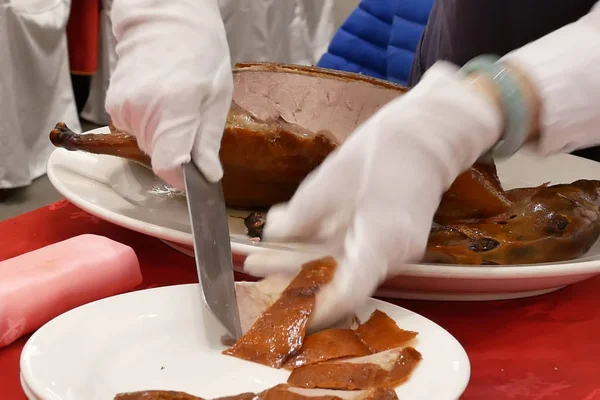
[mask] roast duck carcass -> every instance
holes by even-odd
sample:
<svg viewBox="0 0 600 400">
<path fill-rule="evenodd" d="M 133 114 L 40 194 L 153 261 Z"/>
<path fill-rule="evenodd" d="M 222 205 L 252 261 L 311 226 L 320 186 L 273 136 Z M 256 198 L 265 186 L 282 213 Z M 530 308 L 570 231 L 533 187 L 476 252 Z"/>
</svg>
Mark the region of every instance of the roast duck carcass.
<svg viewBox="0 0 600 400">
<path fill-rule="evenodd" d="M 317 290 L 333 279 L 337 265 L 332 258 L 327 257 L 306 263 L 295 277 L 274 275 L 257 282 L 236 282 L 237 301 L 242 323 L 243 336 L 230 347 L 223 351 L 224 356 L 230 356 L 276 368 L 284 368 L 291 372 L 286 382 L 257 393 L 244 393 L 218 399 L 289 400 L 339 400 L 343 399 L 366 400 L 386 400 L 399 399 L 394 389 L 407 380 L 422 360 L 421 353 L 413 347 L 418 333 L 401 329 L 391 317 L 379 310 L 375 310 L 366 321 L 361 322 L 355 317 L 325 330 L 309 332 L 309 320 L 315 306 Z M 114 400 L 201 400 L 201 398 L 185 393 L 171 391 L 154 390 L 118 394 Z"/>
<path fill-rule="evenodd" d="M 554 262 L 572 259 L 585 254 L 597 240 L 600 234 L 600 181 L 592 180 L 579 180 L 570 184 L 544 185 L 531 188 L 520 188 L 499 192 L 508 202 L 508 207 L 499 213 L 474 218 L 472 212 L 477 208 L 467 207 L 468 213 L 461 217 L 457 212 L 460 208 L 460 202 L 454 199 L 449 203 L 444 202 L 454 191 L 453 187 L 447 192 L 438 210 L 434 224 L 429 235 L 424 262 L 469 265 L 510 265 Z M 265 212 L 253 212 L 245 218 L 245 224 L 251 237 L 260 237 L 265 221 Z M 481 166 L 476 165 L 466 173 L 477 175 Z M 452 203 L 459 208 L 447 207 Z M 457 179 L 466 179 L 464 174 Z"/>
<path fill-rule="evenodd" d="M 224 169 L 223 188 L 226 202 L 229 208 L 264 210 L 291 197 L 304 177 L 320 164 L 354 129 L 382 106 L 407 91 L 404 87 L 365 76 L 311 67 L 265 63 L 237 64 L 234 70 L 234 94 L 221 145 L 220 158 Z M 503 189 L 492 162 L 479 162 L 459 176 L 443 197 L 436 215 L 424 261 L 455 264 L 522 264 L 561 261 L 577 257 L 587 252 L 600 235 L 600 181 L 578 181 L 571 184 L 508 190 Z M 150 158 L 138 148 L 135 138 L 111 125 L 111 134 L 76 134 L 59 122 L 49 135 L 56 147 L 122 157 L 150 167 Z M 263 210 L 249 215 L 245 222 L 250 236 L 260 237 L 264 216 Z"/>
<path fill-rule="evenodd" d="M 274 204 L 288 200 L 306 175 L 320 164 L 328 154 L 358 126 L 382 106 L 405 92 L 406 88 L 387 82 L 356 74 L 352 74 L 312 67 L 267 63 L 237 64 L 233 70 L 234 88 L 232 102 L 221 144 L 220 159 L 224 170 L 223 187 L 226 204 L 231 208 L 254 209 L 267 208 Z M 51 141 L 58 147 L 123 157 L 150 166 L 150 160 L 138 147 L 134 137 L 117 131 L 119 127 L 111 126 L 112 135 L 89 135 L 85 137 L 71 133 L 64 124 L 59 124 L 51 135 Z"/>
</svg>

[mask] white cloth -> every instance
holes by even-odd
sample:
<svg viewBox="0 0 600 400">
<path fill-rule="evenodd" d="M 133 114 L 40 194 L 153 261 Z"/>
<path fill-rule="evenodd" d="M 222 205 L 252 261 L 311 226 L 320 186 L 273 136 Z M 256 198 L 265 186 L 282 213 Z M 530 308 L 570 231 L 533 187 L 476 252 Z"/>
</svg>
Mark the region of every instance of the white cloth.
<svg viewBox="0 0 600 400">
<path fill-rule="evenodd" d="M 325 244 L 322 253 L 334 256 L 340 264 L 331 284 L 319 293 L 312 325 L 323 327 L 359 307 L 386 277 L 396 275 L 405 263 L 419 261 L 423 256 L 433 217 L 442 196 L 459 174 L 470 166 L 500 138 L 502 124 L 501 117 L 491 102 L 461 80 L 455 67 L 445 63 L 438 63 L 429 70 L 417 86 L 405 95 L 389 103 L 355 131 L 343 145 L 327 158 L 321 166 L 307 177 L 289 203 L 272 207 L 268 214 L 264 232 L 265 241 L 321 241 Z M 289 273 L 297 271 L 302 262 L 316 256 L 278 251 L 268 251 L 250 255 L 246 260 L 244 268 L 253 275 L 262 276 L 277 272 Z"/>
<path fill-rule="evenodd" d="M 68 53 L 66 37 L 66 26 L 70 9 L 71 0 L 0 0 L 0 188 L 10 188 L 30 185 L 31 181 L 45 173 L 47 160 L 53 148 L 48 138 L 49 132 L 58 121 L 63 121 L 76 131 L 80 129 L 70 77 Z"/>
<path fill-rule="evenodd" d="M 180 189 L 184 189 L 182 165 L 192 160 L 209 181 L 218 181 L 223 173 L 219 158 L 220 143 L 233 92 L 233 80 L 226 34 L 216 0 L 179 0 L 175 3 L 162 0 L 115 0 L 112 7 L 111 18 L 117 44 L 116 49 L 118 60 L 107 94 L 106 108 L 116 126 L 136 136 L 139 147 L 151 157 L 153 171 L 166 182 Z"/>
<path fill-rule="evenodd" d="M 233 64 L 245 61 L 264 61 L 281 62 L 307 65 L 316 63 L 325 50 L 333 34 L 333 0 L 263 0 L 257 1 L 241 0 L 219 0 L 221 11 L 227 34 Z"/>
<path fill-rule="evenodd" d="M 245 61 L 268 61 L 306 65 L 315 64 L 326 50 L 334 32 L 333 0 L 287 0 L 283 1 L 227 0 L 219 0 L 219 6 L 226 30 L 232 64 Z M 108 115 L 105 109 L 105 98 L 110 76 L 114 70 L 116 62 L 115 42 L 110 19 L 110 11 L 113 0 L 103 0 L 103 10 L 101 16 L 101 24 L 98 71 L 91 79 L 90 93 L 81 115 L 85 119 L 101 125 L 108 125 Z"/>
<path fill-rule="evenodd" d="M 541 135 L 536 147 L 539 154 L 546 155 L 561 152 L 568 152 L 600 144 L 600 4 L 596 3 L 590 13 L 579 20 L 509 54 L 503 58 L 520 66 L 536 85 L 542 100 L 541 125 Z"/>
</svg>

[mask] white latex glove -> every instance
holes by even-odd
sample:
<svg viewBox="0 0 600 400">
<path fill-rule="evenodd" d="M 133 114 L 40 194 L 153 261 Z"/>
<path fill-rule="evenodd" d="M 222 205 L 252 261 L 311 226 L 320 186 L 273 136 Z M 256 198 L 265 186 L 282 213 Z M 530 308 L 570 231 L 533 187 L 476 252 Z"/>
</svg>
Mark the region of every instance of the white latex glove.
<svg viewBox="0 0 600 400">
<path fill-rule="evenodd" d="M 305 180 L 289 203 L 276 206 L 269 211 L 263 235 L 264 241 L 317 241 L 326 243 L 321 254 L 302 254 L 278 251 L 269 251 L 253 254 L 246 259 L 245 270 L 254 276 L 263 276 L 277 272 L 295 273 L 302 263 L 323 254 L 333 255 L 339 263 L 333 282 L 319 292 L 311 324 L 315 328 L 327 326 L 349 313 L 355 312 L 387 277 L 399 274 L 406 263 L 419 261 L 424 253 L 434 214 L 444 193 L 460 173 L 468 168 L 499 139 L 502 125 L 501 116 L 494 104 L 458 77 L 456 68 L 446 63 L 438 63 L 427 72 L 420 83 L 406 95 L 389 103 L 355 131 L 347 141 L 326 159 L 324 163 Z"/>
<path fill-rule="evenodd" d="M 225 31 L 216 0 L 115 0 L 111 12 L 118 61 L 107 93 L 106 108 L 115 126 L 136 136 L 140 148 L 151 156 L 153 170 L 162 179 L 179 189 L 184 188 L 181 165 L 192 160 L 210 181 L 218 181 L 223 173 L 219 158 L 220 144 L 226 119 L 231 103 L 233 84 L 229 51 Z"/>
</svg>

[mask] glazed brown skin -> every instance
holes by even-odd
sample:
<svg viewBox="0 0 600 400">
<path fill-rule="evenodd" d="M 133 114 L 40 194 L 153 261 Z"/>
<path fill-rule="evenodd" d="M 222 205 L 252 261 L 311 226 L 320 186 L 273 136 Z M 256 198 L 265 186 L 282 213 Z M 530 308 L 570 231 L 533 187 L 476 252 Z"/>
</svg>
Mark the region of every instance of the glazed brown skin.
<svg viewBox="0 0 600 400">
<path fill-rule="evenodd" d="M 369 348 L 363 343 L 354 330 L 348 329 L 329 329 L 307 336 L 298 354 L 288 360 L 284 366 L 287 369 L 293 369 L 304 365 L 308 365 L 331 360 L 350 357 L 358 357 L 371 354 Z"/>
<path fill-rule="evenodd" d="M 301 271 L 292 281 L 283 292 L 281 296 L 232 347 L 222 353 L 276 368 L 280 368 L 292 356 L 300 350 L 304 340 L 308 320 L 313 310 L 318 289 L 331 281 L 335 272 L 337 265 L 334 259 L 329 257 L 307 263 L 303 266 Z"/>
<path fill-rule="evenodd" d="M 245 393 L 232 396 L 221 397 L 212 400 L 341 400 L 341 398 L 333 395 L 317 396 L 307 396 L 289 391 L 289 385 L 281 384 L 257 394 L 253 393 Z M 166 391 L 147 391 L 145 392 L 137 392 L 118 394 L 114 400 L 204 400 L 182 392 Z M 398 398 L 394 390 L 383 388 L 375 388 L 370 390 L 361 397 L 360 400 L 397 400 Z"/>
<path fill-rule="evenodd" d="M 331 395 L 321 396 L 306 396 L 288 391 L 289 385 L 278 385 L 278 386 L 259 394 L 256 400 L 341 400 L 340 397 Z M 394 390 L 384 388 L 374 388 L 366 395 L 359 400 L 397 400 L 398 398 Z"/>
<path fill-rule="evenodd" d="M 432 228 L 423 262 L 435 263 L 471 265 L 491 264 L 496 265 L 510 265 L 529 264 L 564 261 L 576 258 L 586 253 L 600 236 L 600 181 L 592 180 L 580 180 L 569 184 L 513 189 L 503 193 L 511 204 L 510 209 L 497 215 L 479 219 L 467 217 L 462 220 L 458 213 L 449 218 L 452 223 Z M 245 221 L 246 226 L 252 228 L 249 233 L 261 235 L 265 219 L 264 213 L 249 214 Z M 470 207 L 464 207 L 464 215 L 469 215 Z"/>
<path fill-rule="evenodd" d="M 130 134 L 117 132 L 110 134 L 90 134 L 82 135 L 71 131 L 65 123 L 59 121 L 49 135 L 50 140 L 54 146 L 64 148 L 71 151 L 83 151 L 95 154 L 100 154 L 114 156 L 127 159 L 151 168 L 150 158 L 139 149 L 136 138 Z"/>
<path fill-rule="evenodd" d="M 476 163 L 473 167 L 458 176 L 443 197 L 434 217 L 435 222 L 443 225 L 463 221 L 474 220 L 494 216 L 510 210 L 511 204 L 504 191 L 498 178 L 495 163 Z"/>
<path fill-rule="evenodd" d="M 267 208 L 274 204 L 289 200 L 301 182 L 309 172 L 315 169 L 336 146 L 326 133 L 310 135 L 298 135 L 299 128 L 291 126 L 283 121 L 258 121 L 245 113 L 232 111 L 222 138 L 220 153 L 220 158 L 224 171 L 222 182 L 226 203 L 229 207 L 240 208 Z M 151 159 L 138 148 L 135 136 L 115 130 L 110 134 L 76 134 L 61 122 L 50 132 L 50 140 L 57 147 L 62 147 L 68 150 L 115 156 L 127 159 L 141 164 L 151 169 Z"/>
<path fill-rule="evenodd" d="M 376 353 L 404 346 L 408 342 L 416 337 L 419 334 L 416 332 L 403 330 L 397 326 L 396 322 L 383 312 L 379 310 L 375 310 L 367 321 L 359 326 L 356 331 L 357 335 L 361 340 L 369 349 L 371 353 Z"/>
<path fill-rule="evenodd" d="M 222 184 L 226 203 L 229 207 L 247 209 L 262 209 L 289 200 L 305 177 L 319 165 L 361 123 L 387 102 L 405 93 L 407 88 L 385 81 L 361 75 L 312 67 L 271 63 L 237 64 L 233 71 L 235 81 L 233 98 L 221 143 L 220 158 L 224 172 Z M 72 132 L 61 122 L 50 135 L 53 145 L 67 149 L 123 157 L 150 167 L 150 158 L 140 150 L 134 137 L 118 130 L 110 120 L 109 127 L 113 135 L 87 135 L 83 137 Z M 461 213 L 461 197 L 465 195 L 468 216 L 485 216 L 503 206 L 504 199 L 498 198 L 499 193 L 480 176 L 466 171 L 451 189 L 445 198 L 450 204 L 437 216 L 454 218 Z M 270 95 L 272 81 L 277 79 L 290 90 Z M 279 114 L 268 113 L 278 102 L 282 102 Z M 250 78 L 255 73 L 263 77 L 257 81 Z M 470 195 L 464 194 L 463 187 L 469 188 Z M 294 94 L 301 96 L 297 105 Z M 303 95 L 310 100 L 302 104 Z M 331 91 L 318 89 L 328 86 Z M 312 126 L 313 131 L 300 125 Z M 261 119 L 254 114 L 263 115 Z M 294 124 L 291 120 L 301 121 Z"/>
<path fill-rule="evenodd" d="M 287 201 L 292 197 L 302 180 L 322 162 L 337 146 L 329 133 L 302 134 L 302 128 L 282 121 L 259 121 L 233 105 L 221 141 L 220 158 L 224 171 L 222 183 L 227 206 L 235 208 L 268 208 L 275 204 Z M 469 218 L 479 218 L 497 214 L 510 205 L 505 198 L 495 175 L 495 167 L 483 164 L 478 164 L 459 176 L 444 196 L 435 220 L 440 223 Z M 76 134 L 60 121 L 50 133 L 50 140 L 55 146 L 70 150 L 121 157 L 141 164 L 151 169 L 151 159 L 140 150 L 134 136 L 117 130 L 111 124 L 111 134 Z"/>
<path fill-rule="evenodd" d="M 152 391 L 144 391 L 138 392 L 120 393 L 115 396 L 114 400 L 205 400 L 203 399 L 183 392 L 169 391 L 164 391 L 154 390 Z"/>
<path fill-rule="evenodd" d="M 489 264 L 507 265 L 552 262 L 573 259 L 586 253 L 600 236 L 600 181 L 581 180 L 568 184 L 563 184 L 546 187 L 518 189 L 507 191 L 507 196 L 514 204 L 508 212 L 472 223 L 439 227 L 433 229 L 430 235 L 425 261 L 472 265 Z"/>
<path fill-rule="evenodd" d="M 377 364 L 367 363 L 351 363 L 340 361 L 331 361 L 300 367 L 293 370 L 288 380 L 288 384 L 298 387 L 349 390 L 354 390 L 380 387 L 393 389 L 408 379 L 413 370 L 422 358 L 421 354 L 411 346 L 399 350 L 401 354 L 391 371 L 386 370 Z"/>
<path fill-rule="evenodd" d="M 333 360 L 364 356 L 388 350 L 402 347 L 417 336 L 418 332 L 406 331 L 398 327 L 394 320 L 379 310 L 375 310 L 367 321 L 361 324 L 355 329 L 328 329 L 308 336 L 298 354 L 286 362 L 285 368 L 292 369 L 307 365 Z"/>
<path fill-rule="evenodd" d="M 227 206 L 241 208 L 265 208 L 290 199 L 303 179 L 323 161 L 329 153 L 335 149 L 336 144 L 327 132 L 313 134 L 302 132 L 302 128 L 288 123 L 282 120 L 272 121 L 259 121 L 234 105 L 232 106 L 221 143 L 220 158 L 224 171 L 222 183 Z"/>
<path fill-rule="evenodd" d="M 232 396 L 220 397 L 216 400 L 342 400 L 340 391 L 350 391 L 356 400 L 393 400 L 398 398 L 393 388 L 406 380 L 421 359 L 421 354 L 412 347 L 398 348 L 418 334 L 400 329 L 392 319 L 379 310 L 374 311 L 365 323 L 356 325 L 352 323 L 353 329 L 330 329 L 313 334 L 304 340 L 307 320 L 314 306 L 316 292 L 333 278 L 337 265 L 333 258 L 326 257 L 305 264 L 298 275 L 290 282 L 277 301 L 266 310 L 247 333 L 232 347 L 223 353 L 278 368 L 287 360 L 286 366 L 295 367 L 286 384 L 278 385 L 259 393 L 245 393 Z M 153 390 L 118 394 L 114 400 L 204 400 L 183 392 Z M 366 357 L 365 361 L 341 363 L 327 360 Z M 372 353 L 389 347 L 394 358 L 378 357 L 384 353 Z M 391 361 L 390 368 L 384 368 L 376 363 L 382 359 Z M 315 393 L 310 390 L 315 388 L 335 390 L 327 393 Z M 299 393 L 294 388 L 309 389 Z"/>
<path fill-rule="evenodd" d="M 348 133 L 348 122 L 336 132 L 330 132 L 323 129 L 338 129 L 328 126 L 312 131 L 301 126 L 284 120 L 282 116 L 262 120 L 235 104 L 244 101 L 243 89 L 247 87 L 235 85 L 243 94 L 234 96 L 221 143 L 220 157 L 224 172 L 222 183 L 227 206 L 237 208 L 267 208 L 275 204 L 289 200 L 302 180 L 323 161 Z M 354 95 L 350 100 L 358 102 L 365 98 L 364 94 L 377 94 L 380 102 L 384 103 L 406 92 L 407 88 L 392 83 L 362 75 L 311 67 L 270 63 L 247 63 L 236 65 L 233 70 L 234 78 L 251 74 L 262 74 L 265 88 L 269 81 L 269 76 L 282 75 L 307 78 L 301 83 L 292 84 L 290 88 L 310 93 L 317 80 L 325 84 L 354 85 L 353 89 L 360 89 L 362 95 Z M 84 140 L 70 133 L 61 137 L 50 135 L 54 146 L 100 154 L 106 154 L 123 157 L 150 166 L 150 160 L 137 146 L 134 137 L 119 131 L 110 121 L 109 126 L 112 133 L 117 133 L 127 139 L 125 143 L 110 135 L 94 135 Z M 326 126 L 337 108 L 330 112 L 325 111 L 311 119 L 323 121 Z M 363 119 L 369 115 L 362 115 L 359 108 L 356 117 Z M 309 98 L 323 100 L 324 93 Z M 258 102 L 253 109 L 260 110 L 262 102 Z M 343 121 L 352 122 L 355 115 L 350 118 L 344 117 Z M 367 108 L 375 109 L 375 103 L 371 102 Z M 282 98 L 280 93 L 274 101 L 278 101 Z M 294 96 L 282 94 L 288 99 Z"/>
<path fill-rule="evenodd" d="M 294 132 L 294 128 L 280 121 L 270 122 L 255 122 L 250 116 L 230 113 L 227 125 L 222 138 L 220 153 L 220 158 L 224 172 L 222 182 L 225 199 L 227 206 L 237 208 L 267 208 L 274 204 L 289 200 L 301 182 L 309 172 L 315 169 L 336 146 L 326 133 L 302 136 Z M 115 156 L 127 159 L 141 164 L 151 169 L 151 159 L 138 148 L 135 136 L 114 130 L 111 134 L 90 134 L 82 135 L 74 133 L 61 121 L 50 133 L 50 140 L 57 147 L 62 147 L 68 150 Z M 246 120 L 246 125 L 241 124 L 239 120 Z"/>
</svg>

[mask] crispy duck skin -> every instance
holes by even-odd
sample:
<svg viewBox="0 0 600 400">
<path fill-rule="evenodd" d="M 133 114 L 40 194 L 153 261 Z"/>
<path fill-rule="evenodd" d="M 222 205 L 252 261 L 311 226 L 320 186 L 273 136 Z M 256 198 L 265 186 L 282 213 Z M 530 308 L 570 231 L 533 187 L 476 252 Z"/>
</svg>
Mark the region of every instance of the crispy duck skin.
<svg viewBox="0 0 600 400">
<path fill-rule="evenodd" d="M 497 215 L 510 210 L 512 204 L 502 187 L 498 177 L 495 163 L 478 162 L 469 169 L 457 177 L 451 186 L 444 195 L 434 217 L 434 222 L 444 225 L 448 224 L 472 221 Z"/>
<path fill-rule="evenodd" d="M 305 336 L 308 320 L 313 310 L 318 289 L 330 282 L 334 275 L 337 264 L 333 258 L 328 257 L 305 264 L 300 272 L 285 289 L 277 301 L 272 305 L 261 315 L 247 332 L 231 347 L 222 353 L 276 368 L 280 368 L 290 357 L 300 350 Z"/>
<path fill-rule="evenodd" d="M 144 391 L 134 392 L 120 393 L 115 396 L 114 400 L 204 400 L 204 399 L 182 392 L 172 391 L 168 391 L 152 390 L 150 391 Z"/>
<path fill-rule="evenodd" d="M 417 336 L 418 332 L 407 331 L 398 327 L 394 320 L 380 310 L 375 310 L 367 321 L 361 324 L 354 329 L 329 329 L 307 336 L 301 349 L 296 355 L 287 361 L 284 367 L 288 369 L 292 369 L 307 365 L 333 360 L 364 356 L 384 351 L 402 347 Z"/>
<path fill-rule="evenodd" d="M 369 349 L 371 353 L 376 353 L 404 346 L 408 342 L 414 339 L 418 334 L 417 332 L 404 330 L 398 327 L 395 321 L 390 318 L 387 314 L 379 310 L 375 310 L 367 321 L 358 326 L 356 333 L 361 340 Z"/>
<path fill-rule="evenodd" d="M 221 143 L 220 158 L 224 169 L 223 188 L 227 206 L 237 208 L 267 208 L 274 204 L 289 200 L 305 176 L 317 167 L 336 146 L 328 134 L 302 134 L 302 128 L 282 121 L 258 121 L 233 104 Z M 478 163 L 457 178 L 444 196 L 435 218 L 436 222 L 443 223 L 486 217 L 505 211 L 511 207 L 496 177 L 495 165 Z M 151 159 L 140 150 L 134 136 L 121 132 L 111 125 L 111 134 L 76 134 L 60 121 L 50 133 L 50 140 L 56 146 L 72 151 L 81 151 L 124 158 L 151 168 Z"/>
<path fill-rule="evenodd" d="M 64 148 L 71 151 L 75 151 L 82 150 L 90 153 L 114 156 L 127 159 L 151 168 L 151 162 L 149 157 L 139 149 L 136 138 L 131 135 L 123 133 L 103 134 L 88 134 L 84 135 L 78 134 L 69 129 L 67 125 L 63 122 L 59 122 L 51 131 L 49 135 L 50 140 L 54 146 Z"/>
<path fill-rule="evenodd" d="M 257 393 L 246 393 L 222 397 L 213 400 L 389 400 L 398 399 L 394 388 L 406 380 L 421 360 L 421 354 L 412 347 L 401 347 L 414 338 L 418 333 L 400 329 L 392 319 L 380 310 L 375 310 L 365 322 L 361 324 L 355 316 L 347 329 L 333 328 L 312 334 L 305 340 L 307 321 L 313 311 L 317 290 L 332 280 L 338 266 L 332 257 L 326 257 L 306 263 L 295 277 L 274 275 L 257 282 L 236 282 L 236 290 L 241 319 L 252 325 L 234 345 L 223 353 L 247 360 L 278 368 L 285 364 L 294 368 L 286 384 L 281 384 Z M 151 390 L 117 394 L 114 400 L 204 400 L 187 393 L 171 391 Z"/>
<path fill-rule="evenodd" d="M 321 362 L 337 359 L 351 357 L 363 356 L 371 354 L 370 350 L 359 338 L 354 330 L 348 329 L 329 329 L 323 331 L 317 332 L 311 335 L 307 336 L 300 351 L 293 357 L 286 362 L 284 366 L 287 369 L 292 369 Z"/>
<path fill-rule="evenodd" d="M 361 75 L 312 67 L 272 63 L 241 63 L 233 68 L 234 92 L 221 144 L 220 157 L 224 172 L 223 186 L 226 203 L 230 208 L 261 209 L 289 200 L 305 177 L 313 170 L 362 123 L 384 105 L 407 91 L 406 87 Z M 506 207 L 506 200 L 493 182 L 487 182 L 487 174 L 468 171 L 449 190 L 445 199 L 450 207 L 440 210 L 439 217 L 446 221 L 476 217 L 484 217 Z M 93 135 L 85 139 L 79 138 L 64 126 L 52 135 L 52 141 L 57 147 L 123 157 L 150 166 L 150 160 L 136 145 L 135 138 L 120 131 L 110 120 L 109 129 L 116 137 L 109 135 Z M 464 193 L 464 187 L 469 188 L 469 193 Z"/>
<path fill-rule="evenodd" d="M 399 349 L 393 349 L 366 356 L 325 362 L 303 366 L 293 370 L 287 383 L 294 387 L 352 390 L 366 389 L 380 387 L 393 389 L 408 379 L 414 369 L 422 359 L 421 354 L 411 346 Z"/>
<path fill-rule="evenodd" d="M 452 264 L 475 265 L 512 265 L 541 263 L 563 261 L 573 259 L 587 253 L 600 235 L 600 181 L 592 180 L 579 180 L 569 184 L 513 189 L 505 192 L 505 196 L 512 203 L 509 210 L 487 218 L 473 219 L 433 227 L 430 233 L 426 253 L 422 262 Z M 250 233 L 260 237 L 265 219 L 264 212 L 253 212 L 245 218 L 245 223 Z"/>
<path fill-rule="evenodd" d="M 396 394 L 393 390 L 384 388 L 376 388 L 359 391 L 347 391 L 297 388 L 291 387 L 285 384 L 281 384 L 259 393 L 245 393 L 232 396 L 221 397 L 212 400 L 324 400 L 397 400 L 398 398 Z M 164 391 L 144 391 L 128 393 L 118 394 L 114 400 L 204 400 L 182 392 Z"/>
<path fill-rule="evenodd" d="M 277 368 L 285 367 L 293 370 L 287 383 L 294 387 L 348 390 L 370 389 L 381 387 L 392 389 L 407 379 L 421 360 L 421 354 L 413 348 L 405 346 L 417 336 L 417 332 L 402 330 L 388 315 L 376 309 L 365 322 L 347 329 L 333 328 L 314 333 L 305 338 L 307 322 L 313 310 L 316 292 L 333 278 L 336 267 L 335 259 L 327 257 L 306 263 L 274 302 L 270 300 L 281 286 L 281 282 L 266 283 L 271 277 L 257 283 L 249 283 L 240 294 L 239 302 L 242 318 L 246 313 L 245 308 L 249 307 L 249 314 L 256 314 L 255 309 L 266 308 L 248 331 L 231 347 L 222 353 Z M 251 288 L 265 292 L 265 296 L 260 296 Z"/>
<path fill-rule="evenodd" d="M 315 400 L 342 400 L 346 399 L 351 400 L 397 400 L 398 398 L 396 394 L 393 390 L 385 388 L 373 388 L 361 391 L 347 391 L 333 390 L 311 389 L 296 388 L 283 384 L 263 392 L 254 399 L 259 400 L 304 400 L 308 399 Z"/>
<path fill-rule="evenodd" d="M 227 125 L 222 138 L 220 153 L 220 158 L 224 172 L 222 183 L 226 204 L 230 207 L 246 209 L 251 208 L 266 208 L 289 199 L 307 174 L 318 166 L 336 146 L 325 132 L 312 135 L 302 135 L 297 133 L 299 129 L 281 121 L 270 121 L 262 122 L 240 111 L 239 115 L 233 111 L 229 115 Z M 71 151 L 81 151 L 124 158 L 151 168 L 151 159 L 138 147 L 135 136 L 115 130 L 110 134 L 76 134 L 63 123 L 59 122 L 50 134 L 50 140 L 57 147 L 61 147 Z"/>
<path fill-rule="evenodd" d="M 486 264 L 506 265 L 553 262 L 573 259 L 586 253 L 600 236 L 600 181 L 590 180 L 579 180 L 569 184 L 562 184 L 532 188 L 515 189 L 505 192 L 513 204 L 509 211 L 490 218 L 479 220 L 475 222 L 433 228 L 430 234 L 427 252 L 425 261 L 475 265 Z"/>
</svg>

